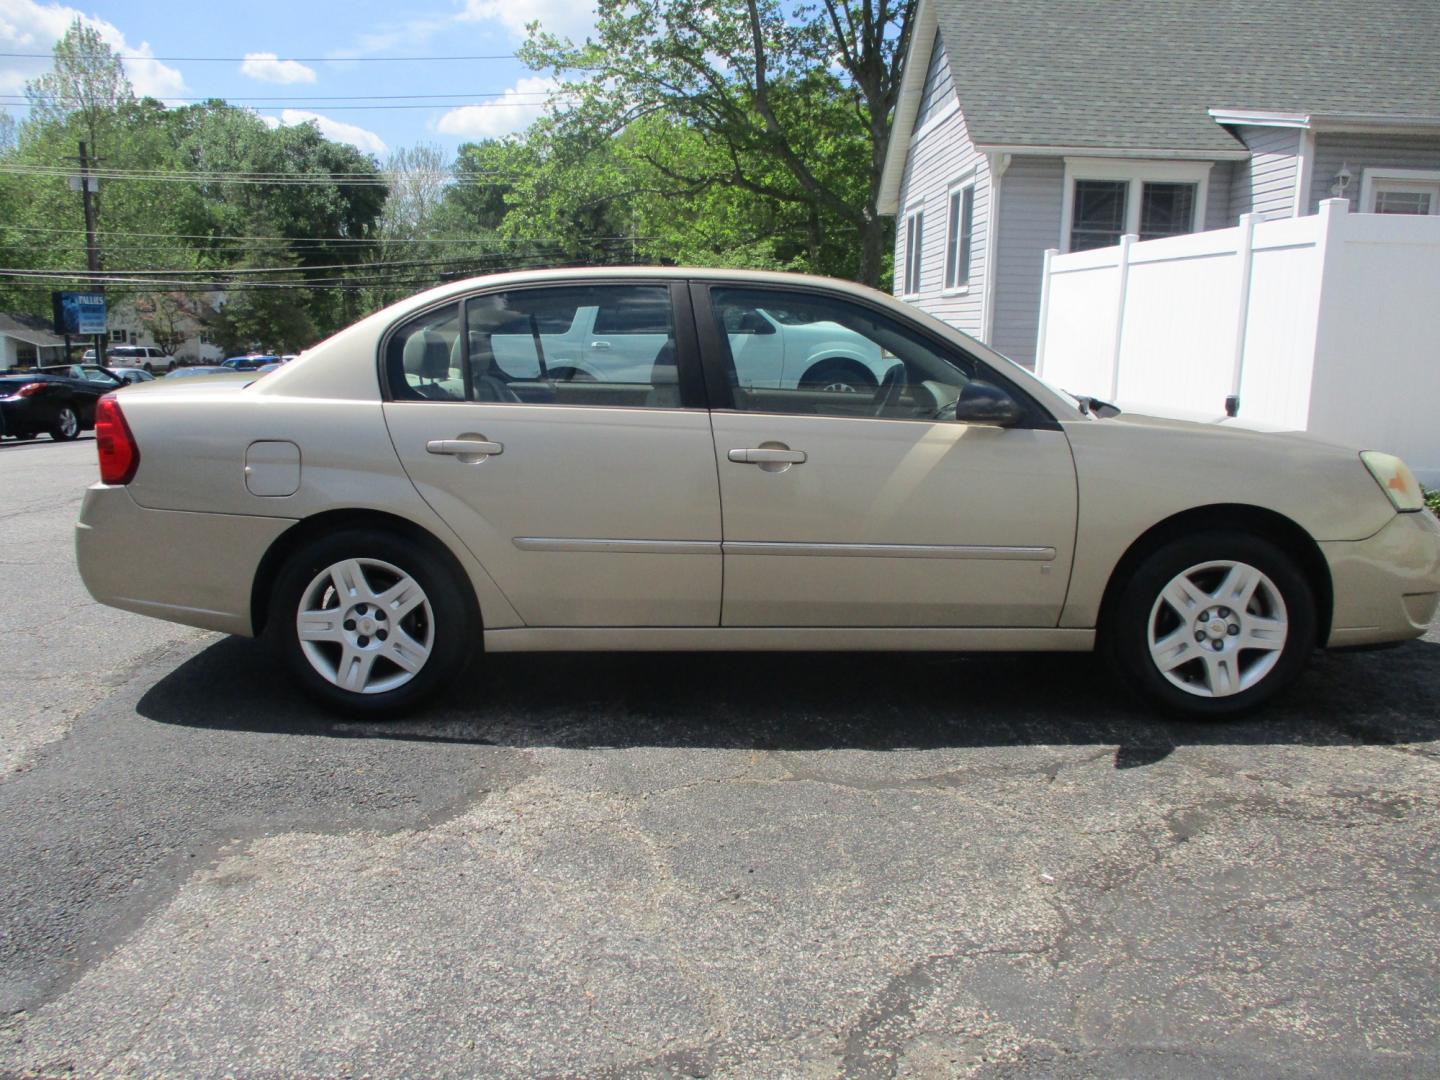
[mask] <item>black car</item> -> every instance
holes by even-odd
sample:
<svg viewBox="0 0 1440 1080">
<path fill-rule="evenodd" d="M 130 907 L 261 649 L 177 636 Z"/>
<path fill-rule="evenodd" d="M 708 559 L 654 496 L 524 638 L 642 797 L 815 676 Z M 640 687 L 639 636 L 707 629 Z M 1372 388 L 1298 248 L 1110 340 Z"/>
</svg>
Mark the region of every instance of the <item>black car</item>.
<svg viewBox="0 0 1440 1080">
<path fill-rule="evenodd" d="M 74 440 L 84 430 L 93 429 L 95 405 L 100 396 L 125 385 L 124 381 L 101 368 L 87 365 L 79 378 L 53 372 L 67 372 L 79 365 L 64 365 L 47 371 L 0 374 L 0 435 L 26 439 L 45 432 L 58 441 Z"/>
</svg>

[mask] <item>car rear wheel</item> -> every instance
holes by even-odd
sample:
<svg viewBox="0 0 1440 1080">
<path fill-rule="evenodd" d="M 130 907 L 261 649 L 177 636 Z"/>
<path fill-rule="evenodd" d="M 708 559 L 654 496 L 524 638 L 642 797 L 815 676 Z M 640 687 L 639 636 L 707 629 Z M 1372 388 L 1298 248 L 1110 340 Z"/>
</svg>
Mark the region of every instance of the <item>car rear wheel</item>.
<svg viewBox="0 0 1440 1080">
<path fill-rule="evenodd" d="M 57 441 L 73 441 L 80 435 L 81 425 L 78 415 L 72 406 L 61 406 L 57 414 L 55 423 L 50 432 L 51 437 Z"/>
<path fill-rule="evenodd" d="M 443 559 L 413 542 L 383 531 L 355 529 L 328 536 L 293 555 L 278 576 L 272 596 L 269 631 L 287 666 L 305 689 L 326 704 L 348 711 L 370 714 L 394 713 L 412 708 L 450 681 L 464 662 L 475 637 L 470 608 L 462 599 L 469 587 Z"/>
<path fill-rule="evenodd" d="M 1299 676 L 1317 641 L 1314 593 L 1299 568 L 1272 543 L 1247 533 L 1214 531 L 1170 543 L 1147 557 L 1127 582 L 1102 630 L 1104 647 L 1124 680 L 1143 696 L 1170 711 L 1201 718 L 1219 719 L 1245 714 L 1283 691 Z"/>
<path fill-rule="evenodd" d="M 834 359 L 821 361 L 805 373 L 800 383 L 801 388 L 823 390 L 835 393 L 852 393 L 873 395 L 878 386 L 876 379 L 864 366 L 847 360 Z"/>
</svg>

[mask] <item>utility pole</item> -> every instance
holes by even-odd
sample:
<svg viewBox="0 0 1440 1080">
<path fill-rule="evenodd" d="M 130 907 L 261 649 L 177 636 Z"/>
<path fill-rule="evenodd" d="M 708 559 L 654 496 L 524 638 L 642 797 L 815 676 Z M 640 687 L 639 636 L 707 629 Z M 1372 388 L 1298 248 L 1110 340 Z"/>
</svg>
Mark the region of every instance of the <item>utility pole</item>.
<svg viewBox="0 0 1440 1080">
<path fill-rule="evenodd" d="M 92 198 L 92 181 L 86 143 L 82 140 L 79 145 L 80 185 L 84 213 L 88 269 L 91 276 L 90 287 L 103 293 L 97 278 L 100 271 L 100 255 L 96 237 L 95 216 Z M 105 335 L 98 333 L 95 337 L 95 363 L 103 366 L 106 360 Z"/>
</svg>

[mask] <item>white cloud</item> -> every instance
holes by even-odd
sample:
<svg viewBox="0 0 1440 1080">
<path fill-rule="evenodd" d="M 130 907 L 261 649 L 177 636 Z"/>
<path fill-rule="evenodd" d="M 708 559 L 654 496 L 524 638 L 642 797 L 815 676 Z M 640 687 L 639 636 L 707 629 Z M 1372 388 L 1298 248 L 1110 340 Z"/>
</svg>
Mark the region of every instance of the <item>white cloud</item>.
<svg viewBox="0 0 1440 1080">
<path fill-rule="evenodd" d="M 124 60 L 125 70 L 137 94 L 170 101 L 182 94 L 187 87 L 180 71 L 150 57 L 154 55 L 150 43 L 130 44 L 121 30 L 112 23 L 59 3 L 40 4 L 34 0 L 0 0 L 0 51 L 48 53 L 76 17 L 94 28 L 105 42 L 122 56 L 142 58 Z M 50 69 L 49 58 L 8 58 L 0 72 L 0 93 L 21 93 L 26 82 Z"/>
<path fill-rule="evenodd" d="M 526 36 L 528 23 L 538 21 L 544 31 L 579 42 L 594 32 L 596 17 L 595 5 L 581 0 L 529 0 L 525 3 L 517 3 L 512 0 L 465 0 L 464 9 L 455 17 L 460 21 L 497 21 L 516 36 Z"/>
<path fill-rule="evenodd" d="M 388 152 L 387 144 L 376 134 L 359 126 L 338 121 L 318 113 L 294 109 L 283 109 L 279 117 L 261 116 L 262 121 L 272 129 L 282 126 L 293 126 L 314 122 L 323 136 L 334 141 L 349 144 L 362 151 L 382 156 Z"/>
<path fill-rule="evenodd" d="M 279 84 L 314 83 L 317 78 L 316 72 L 305 64 L 292 60 L 280 60 L 277 53 L 272 52 L 246 53 L 240 68 L 241 73 L 253 79 L 264 82 Z"/>
<path fill-rule="evenodd" d="M 549 109 L 549 98 L 560 86 L 552 77 L 526 77 L 518 80 L 514 86 L 505 90 L 502 97 L 484 103 L 459 107 L 444 114 L 435 124 L 436 130 L 444 134 L 473 138 L 494 138 L 522 130 Z"/>
</svg>

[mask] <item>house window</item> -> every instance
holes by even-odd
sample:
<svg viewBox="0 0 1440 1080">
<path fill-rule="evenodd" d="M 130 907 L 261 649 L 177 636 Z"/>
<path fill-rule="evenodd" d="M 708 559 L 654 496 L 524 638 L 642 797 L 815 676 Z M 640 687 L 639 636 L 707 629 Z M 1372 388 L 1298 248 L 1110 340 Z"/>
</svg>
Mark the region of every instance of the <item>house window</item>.
<svg viewBox="0 0 1440 1080">
<path fill-rule="evenodd" d="M 1194 231 L 1195 218 L 1194 209 L 1197 184 L 1189 183 L 1145 182 L 1142 186 L 1140 218 L 1138 235 L 1141 241 L 1184 234 Z"/>
<path fill-rule="evenodd" d="M 116 328 L 110 331 L 110 340 L 114 343 L 127 343 L 127 330 Z"/>
<path fill-rule="evenodd" d="M 1074 208 L 1068 250 L 1077 251 L 1117 244 L 1125 230 L 1129 184 L 1124 180 L 1075 180 L 1073 196 Z"/>
<path fill-rule="evenodd" d="M 1379 214 L 1440 215 L 1440 172 L 1428 170 L 1383 170 L 1365 169 L 1362 181 L 1361 206 L 1364 211 Z"/>
<path fill-rule="evenodd" d="M 969 287 L 974 219 L 974 202 L 975 188 L 973 182 L 951 190 L 949 198 L 944 288 L 948 290 L 956 290 Z"/>
<path fill-rule="evenodd" d="M 923 238 L 923 211 L 917 210 L 906 216 L 905 223 L 905 256 L 902 295 L 911 296 L 919 293 L 921 280 L 921 262 Z"/>
<path fill-rule="evenodd" d="M 1188 234 L 1203 226 L 1206 190 L 1210 163 L 1139 161 L 1119 159 L 1066 159 L 1065 201 L 1062 216 L 1062 248 L 1071 252 L 1116 245 L 1128 233 L 1145 240 Z"/>
</svg>

